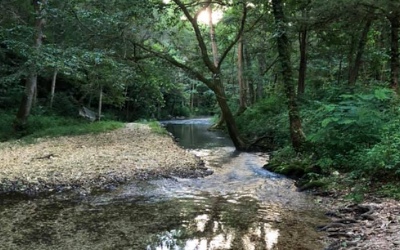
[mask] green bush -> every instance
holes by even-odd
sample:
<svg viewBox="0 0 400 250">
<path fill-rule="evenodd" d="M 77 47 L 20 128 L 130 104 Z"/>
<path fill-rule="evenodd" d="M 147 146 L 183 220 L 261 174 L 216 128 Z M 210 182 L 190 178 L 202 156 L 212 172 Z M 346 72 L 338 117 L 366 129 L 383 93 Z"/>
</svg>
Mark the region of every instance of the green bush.
<svg viewBox="0 0 400 250">
<path fill-rule="evenodd" d="M 188 107 L 184 106 L 180 106 L 175 108 L 173 116 L 179 116 L 190 117 L 191 115 L 190 109 Z"/>
<path fill-rule="evenodd" d="M 7 113 L 0 113 L 0 142 L 12 139 L 14 135 L 13 134 L 13 130 L 12 125 L 15 118 L 15 115 L 14 115 Z"/>
<path fill-rule="evenodd" d="M 63 92 L 60 92 L 55 94 L 54 99 L 52 110 L 53 113 L 59 116 L 64 116 L 77 117 L 78 115 L 78 107 L 73 103 L 72 102 L 69 96 Z"/>
<path fill-rule="evenodd" d="M 380 135 L 381 141 L 371 147 L 373 148 L 367 148 L 359 152 L 357 156 L 357 162 L 359 166 L 362 166 L 362 170 L 370 175 L 374 175 L 378 177 L 383 177 L 388 180 L 389 179 L 395 179 L 400 177 L 400 117 L 397 117 L 397 119 L 393 119 L 391 122 L 384 126 Z M 389 174 L 394 172 L 394 175 Z"/>
<path fill-rule="evenodd" d="M 288 118 L 286 106 L 284 98 L 277 96 L 272 96 L 272 97 L 264 99 L 257 103 L 253 106 L 248 108 L 245 112 L 236 118 L 239 129 L 243 136 L 251 140 L 262 137 L 266 137 L 270 141 L 272 148 L 277 148 L 282 147 L 289 142 L 289 135 Z"/>
<path fill-rule="evenodd" d="M 321 165 L 332 165 L 337 168 L 346 168 L 354 166 L 355 160 L 354 158 L 358 156 L 359 152 L 367 150 L 381 141 L 381 134 L 383 126 L 388 122 L 393 114 L 391 110 L 391 91 L 384 89 L 370 90 L 370 93 L 354 94 L 344 94 L 324 102 L 319 102 L 313 107 L 317 106 L 316 111 L 313 112 L 309 110 L 304 112 L 308 117 L 309 122 L 305 124 L 307 137 L 308 141 L 313 145 L 310 150 L 317 154 L 319 161 Z"/>
</svg>

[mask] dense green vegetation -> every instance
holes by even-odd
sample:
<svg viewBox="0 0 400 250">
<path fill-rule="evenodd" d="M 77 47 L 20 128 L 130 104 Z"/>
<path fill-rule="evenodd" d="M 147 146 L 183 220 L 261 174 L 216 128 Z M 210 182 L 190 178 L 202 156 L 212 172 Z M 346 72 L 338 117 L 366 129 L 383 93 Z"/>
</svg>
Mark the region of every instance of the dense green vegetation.
<svg viewBox="0 0 400 250">
<path fill-rule="evenodd" d="M 31 139 L 45 137 L 70 136 L 86 134 L 92 134 L 104 132 L 123 127 L 124 123 L 110 120 L 108 121 L 103 121 L 92 123 L 83 119 L 58 116 L 33 115 L 31 116 L 26 130 L 19 132 L 13 132 L 11 125 L 15 116 L 8 114 L 0 114 L 0 141 L 4 141 L 23 138 L 24 141 L 31 141 Z"/>
<path fill-rule="evenodd" d="M 214 128 L 225 127 L 238 150 L 258 148 L 275 152 L 268 168 L 275 171 L 313 181 L 315 186 L 343 181 L 356 182 L 365 187 L 385 186 L 383 193 L 398 195 L 397 182 L 400 176 L 400 118 L 398 90 L 399 60 L 400 5 L 397 1 L 347 0 L 337 1 L 313 0 L 233 1 L 139 0 L 107 1 L 103 0 L 37 1 L 0 1 L 0 141 L 14 138 L 65 135 L 101 131 L 121 126 L 111 121 L 129 122 L 142 119 L 165 119 L 205 115 L 217 115 L 221 117 Z M 82 115 L 97 121 L 93 123 L 78 117 L 79 111 Z M 346 173 L 345 178 L 336 177 L 337 172 Z M 153 123 L 153 129 L 160 130 Z"/>
</svg>

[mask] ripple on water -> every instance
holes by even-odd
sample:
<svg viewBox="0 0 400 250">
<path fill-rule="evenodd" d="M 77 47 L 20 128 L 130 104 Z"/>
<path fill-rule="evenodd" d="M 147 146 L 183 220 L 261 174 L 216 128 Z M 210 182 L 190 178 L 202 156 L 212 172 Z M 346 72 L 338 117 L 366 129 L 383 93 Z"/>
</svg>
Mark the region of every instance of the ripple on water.
<svg viewBox="0 0 400 250">
<path fill-rule="evenodd" d="M 200 120 L 188 130 L 183 127 L 178 128 L 183 134 L 191 132 L 191 139 L 184 142 L 192 145 L 197 136 L 215 136 L 218 143 L 206 149 L 194 148 L 194 153 L 202 157 L 208 166 L 214 170 L 214 174 L 202 179 L 186 179 L 174 178 L 144 182 L 138 182 L 123 186 L 110 192 L 86 197 L 76 201 L 61 199 L 42 199 L 14 201 L 1 201 L 0 206 L 0 249 L 136 249 L 159 250 L 211 250 L 215 249 L 282 250 L 323 249 L 315 226 L 326 223 L 323 213 L 316 210 L 308 196 L 297 191 L 292 181 L 262 169 L 268 159 L 268 155 L 257 153 L 240 153 L 220 139 L 220 135 L 205 131 L 205 120 Z M 181 125 L 190 123 L 181 120 Z M 201 143 L 210 139 L 202 138 Z"/>
</svg>

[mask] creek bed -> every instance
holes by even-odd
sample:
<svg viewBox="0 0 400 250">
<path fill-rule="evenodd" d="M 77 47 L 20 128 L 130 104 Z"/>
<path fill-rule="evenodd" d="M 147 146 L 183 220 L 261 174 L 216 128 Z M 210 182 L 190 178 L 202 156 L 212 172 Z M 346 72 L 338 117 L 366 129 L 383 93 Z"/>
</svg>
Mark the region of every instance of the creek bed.
<svg viewBox="0 0 400 250">
<path fill-rule="evenodd" d="M 305 249 L 314 250 L 323 248 L 323 234 L 316 232 L 316 226 L 327 223 L 324 213 L 313 204 L 312 197 L 296 191 L 293 181 L 262 169 L 269 156 L 261 153 L 245 153 L 235 151 L 230 141 L 221 133 L 208 131 L 209 119 L 195 119 L 197 120 L 174 121 L 166 123 L 166 127 L 178 140 L 182 147 L 203 159 L 207 167 L 213 170 L 213 174 L 204 178 L 190 179 L 175 177 L 146 181 L 136 181 L 103 193 L 73 196 L 66 194 L 54 195 L 46 198 L 22 199 L 11 199 L 7 198 L 0 200 L 0 249 L 111 249 L 182 250 L 235 249 L 300 250 Z"/>
</svg>

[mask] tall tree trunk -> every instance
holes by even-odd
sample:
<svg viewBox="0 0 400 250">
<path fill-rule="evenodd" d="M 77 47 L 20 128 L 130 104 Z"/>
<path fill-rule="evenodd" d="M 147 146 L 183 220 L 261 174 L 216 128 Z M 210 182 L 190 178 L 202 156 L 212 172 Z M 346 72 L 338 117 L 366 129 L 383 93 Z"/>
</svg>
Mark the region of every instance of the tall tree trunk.
<svg viewBox="0 0 400 250">
<path fill-rule="evenodd" d="M 400 20 L 400 16 L 399 12 L 394 10 L 394 11 L 388 18 L 390 22 L 391 26 L 391 58 L 390 62 L 391 66 L 391 75 L 390 86 L 394 91 L 398 92 L 399 84 L 398 85 L 399 69 L 399 42 Z"/>
<path fill-rule="evenodd" d="M 307 66 L 307 41 L 308 31 L 306 25 L 301 32 L 299 34 L 300 54 L 299 74 L 298 81 L 298 88 L 297 90 L 299 95 L 304 94 L 305 90 L 305 85 Z"/>
<path fill-rule="evenodd" d="M 211 3 L 207 9 L 209 24 L 209 29 L 211 44 L 212 51 L 213 57 L 213 63 L 217 68 L 219 63 L 218 50 L 216 38 L 215 31 L 213 23 L 212 14 L 212 5 Z M 210 129 L 222 129 L 225 122 L 224 116 L 222 110 L 218 121 L 218 122 L 213 125 Z M 223 89 L 223 84 L 222 87 Z"/>
<path fill-rule="evenodd" d="M 245 69 L 245 74 L 248 88 L 249 92 L 249 98 L 250 104 L 254 104 L 256 100 L 256 96 L 254 86 L 253 76 L 252 71 L 252 60 L 251 60 L 249 51 L 247 48 L 244 50 L 245 62 L 246 62 Z"/>
<path fill-rule="evenodd" d="M 311 0 L 308 0 L 302 8 L 302 15 L 303 23 L 301 26 L 301 30 L 299 33 L 299 38 L 300 56 L 299 71 L 298 82 L 297 91 L 299 96 L 300 96 L 305 93 L 305 86 L 307 67 L 307 61 L 308 39 L 308 27 L 306 21 L 308 17 L 308 14 L 307 5 L 310 4 Z"/>
<path fill-rule="evenodd" d="M 53 75 L 51 88 L 50 101 L 50 108 L 52 108 L 54 99 L 55 92 L 56 82 L 58 71 L 57 67 L 54 71 Z"/>
<path fill-rule="evenodd" d="M 193 112 L 194 106 L 194 88 L 195 90 L 194 82 L 192 82 L 191 86 L 190 101 L 190 111 Z"/>
<path fill-rule="evenodd" d="M 339 68 L 337 81 L 337 85 L 339 86 L 341 82 L 342 74 L 342 69 L 343 59 L 343 55 L 342 53 L 340 59 L 339 64 Z"/>
<path fill-rule="evenodd" d="M 362 57 L 366 43 L 367 43 L 368 33 L 372 24 L 372 18 L 368 17 L 366 18 L 368 18 L 363 30 L 361 34 L 361 37 L 358 45 L 356 57 L 354 62 L 353 65 L 349 65 L 350 69 L 349 74 L 348 84 L 351 86 L 354 86 L 358 78 L 359 74 L 359 69 L 361 65 L 362 59 Z"/>
<path fill-rule="evenodd" d="M 98 121 L 102 120 L 101 119 L 102 111 L 102 107 L 103 91 L 103 86 L 100 86 L 99 96 L 98 111 Z"/>
<path fill-rule="evenodd" d="M 243 36 L 239 39 L 238 43 L 237 62 L 238 69 L 237 67 L 237 70 L 238 74 L 239 94 L 239 107 L 237 112 L 236 115 L 240 115 L 241 114 L 246 110 L 247 106 L 247 90 L 245 80 L 243 74 Z"/>
<path fill-rule="evenodd" d="M 259 78 L 257 81 L 256 96 L 256 101 L 258 101 L 262 99 L 263 98 L 264 90 L 263 85 L 261 79 L 264 74 L 265 64 L 265 58 L 263 53 L 259 53 L 257 56 L 257 57 L 259 72 L 260 77 Z"/>
<path fill-rule="evenodd" d="M 305 136 L 302 130 L 299 107 L 296 100 L 296 95 L 295 95 L 290 52 L 290 43 L 286 33 L 287 29 L 286 28 L 285 18 L 282 4 L 282 0 L 272 0 L 273 10 L 273 14 L 275 18 L 275 22 L 278 30 L 277 42 L 279 55 L 281 64 L 281 71 L 283 79 L 285 94 L 286 94 L 289 114 L 290 133 L 293 149 L 297 152 L 301 151 L 303 147 L 305 140 Z"/>
<path fill-rule="evenodd" d="M 37 75 L 35 62 L 33 62 L 30 68 L 30 71 L 25 83 L 25 89 L 23 97 L 21 103 L 20 107 L 16 115 L 16 118 L 14 122 L 14 130 L 17 131 L 24 130 L 26 126 L 27 120 L 31 110 L 34 101 L 37 84 Z M 36 18 L 35 24 L 36 36 L 36 41 L 34 45 L 37 53 L 40 53 L 40 48 L 43 42 L 43 27 L 45 23 L 45 18 Z M 43 13 L 42 5 L 45 4 L 45 1 L 36 0 L 38 1 L 32 1 L 35 11 L 36 17 L 42 17 Z"/>
<path fill-rule="evenodd" d="M 209 28 L 211 44 L 213 57 L 213 61 L 215 66 L 217 67 L 219 62 L 218 53 L 218 49 L 216 39 L 215 31 L 213 23 L 212 14 L 212 4 L 210 4 L 210 5 L 207 9 L 209 24 Z"/>
<path fill-rule="evenodd" d="M 37 104 L 37 99 L 38 93 L 37 84 L 36 82 L 35 86 L 33 98 L 32 105 L 32 107 L 35 107 Z"/>
</svg>

